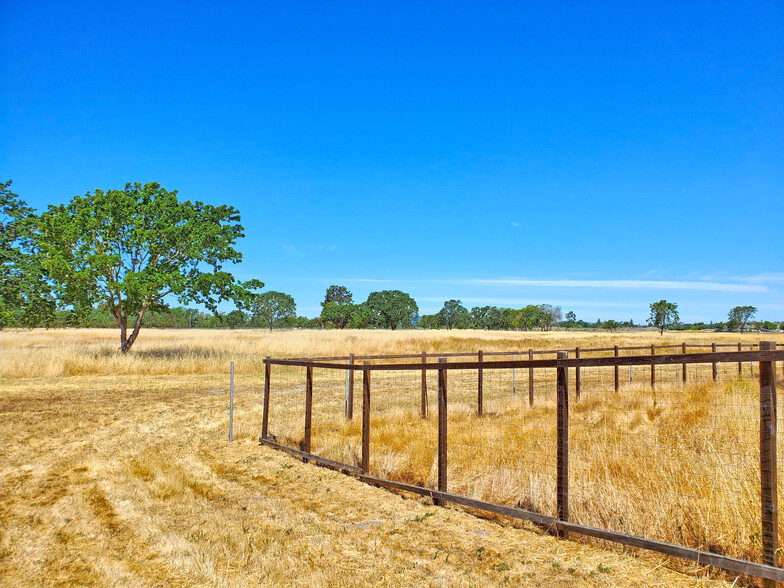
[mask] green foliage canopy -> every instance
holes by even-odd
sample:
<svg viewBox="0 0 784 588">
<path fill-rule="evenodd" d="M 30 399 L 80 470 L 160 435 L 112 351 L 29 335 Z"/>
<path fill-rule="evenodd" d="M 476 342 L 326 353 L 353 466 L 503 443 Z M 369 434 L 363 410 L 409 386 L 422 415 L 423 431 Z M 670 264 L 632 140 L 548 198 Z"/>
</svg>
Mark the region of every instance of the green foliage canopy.
<svg viewBox="0 0 784 588">
<path fill-rule="evenodd" d="M 747 325 L 753 318 L 757 311 L 757 308 L 753 306 L 736 306 L 731 309 L 728 314 L 728 321 L 727 326 L 732 330 L 739 330 L 743 333 Z"/>
<path fill-rule="evenodd" d="M 677 304 L 663 300 L 650 304 L 650 315 L 647 320 L 648 324 L 660 329 L 660 334 L 663 334 L 663 330 L 667 327 L 677 325 L 679 318 L 677 310 Z"/>
<path fill-rule="evenodd" d="M 353 303 L 353 295 L 345 286 L 332 285 L 326 290 L 325 299 L 321 304 L 324 308 L 328 303 L 333 303 L 337 305 L 345 305 Z"/>
<path fill-rule="evenodd" d="M 462 305 L 460 300 L 451 299 L 445 302 L 443 308 L 436 314 L 439 325 L 448 329 L 457 328 L 468 328 L 470 325 L 470 315 L 467 309 Z"/>
<path fill-rule="evenodd" d="M 369 295 L 365 305 L 371 316 L 374 325 L 381 328 L 388 328 L 394 330 L 399 327 L 410 327 L 418 318 L 418 307 L 415 301 L 407 294 L 398 290 L 384 290 L 386 291 L 373 292 Z"/>
<path fill-rule="evenodd" d="M 96 191 L 72 198 L 68 204 L 52 206 L 40 217 L 38 236 L 44 269 L 54 283 L 58 299 L 65 305 L 72 305 L 77 312 L 86 312 L 98 302 L 104 302 L 115 318 L 120 331 L 121 350 L 126 353 L 136 340 L 147 310 L 165 308 L 164 297 L 172 295 L 182 303 L 195 302 L 216 313 L 219 301 L 232 300 L 242 308 L 250 302 L 252 290 L 264 286 L 257 280 L 241 283 L 222 267 L 225 262 L 239 263 L 242 255 L 233 246 L 244 235 L 238 210 L 228 205 L 214 206 L 200 202 L 180 201 L 176 191 L 169 192 L 156 183 L 128 183 L 123 190 Z M 134 322 L 128 335 L 129 319 Z"/>
<path fill-rule="evenodd" d="M 276 291 L 269 291 L 264 293 L 254 296 L 252 304 L 252 313 L 255 321 L 264 321 L 272 331 L 275 323 L 283 319 L 291 319 L 296 317 L 296 304 L 293 297 L 287 294 Z"/>
<path fill-rule="evenodd" d="M 7 325 L 14 326 L 34 326 L 41 323 L 50 324 L 54 319 L 55 302 L 50 287 L 43 274 L 34 237 L 37 218 L 32 209 L 10 189 L 12 181 L 0 184 L 0 329 Z"/>
</svg>

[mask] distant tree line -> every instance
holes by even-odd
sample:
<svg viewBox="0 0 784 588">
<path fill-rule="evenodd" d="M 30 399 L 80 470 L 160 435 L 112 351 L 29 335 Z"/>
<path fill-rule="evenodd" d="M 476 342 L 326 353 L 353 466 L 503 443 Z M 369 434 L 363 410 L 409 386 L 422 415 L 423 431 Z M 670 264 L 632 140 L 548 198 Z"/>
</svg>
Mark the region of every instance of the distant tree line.
<svg viewBox="0 0 784 588">
<path fill-rule="evenodd" d="M 177 191 L 168 191 L 156 183 L 128 183 L 123 189 L 95 190 L 38 214 L 12 191 L 10 181 L 0 184 L 0 327 L 71 326 L 119 328 L 121 351 L 128 352 L 143 326 L 165 328 L 300 328 L 465 329 L 549 331 L 554 328 L 614 330 L 639 327 L 633 321 L 597 320 L 594 324 L 578 319 L 572 310 L 563 315 L 560 307 L 544 303 L 517 308 L 480 306 L 467 309 L 459 299 L 448 299 L 436 314 L 420 316 L 418 305 L 410 295 L 397 289 L 371 292 L 365 301 L 357 303 L 346 287 L 332 284 L 327 290 L 319 317 L 298 317 L 293 296 L 273 290 L 260 292 L 265 285 L 257 279 L 241 282 L 223 268 L 226 263 L 237 264 L 243 257 L 235 245 L 244 235 L 238 210 L 232 207 L 179 199 Z M 729 311 L 726 322 L 682 324 L 675 303 L 663 300 L 651 304 L 648 324 L 663 333 L 665 329 L 708 329 L 737 331 L 782 329 L 782 323 L 753 321 L 757 310 L 754 306 L 736 306 Z M 182 305 L 195 304 L 209 312 L 181 306 L 171 308 L 168 302 L 175 299 Z M 236 308 L 227 312 L 219 312 L 218 305 L 230 301 Z"/>
</svg>

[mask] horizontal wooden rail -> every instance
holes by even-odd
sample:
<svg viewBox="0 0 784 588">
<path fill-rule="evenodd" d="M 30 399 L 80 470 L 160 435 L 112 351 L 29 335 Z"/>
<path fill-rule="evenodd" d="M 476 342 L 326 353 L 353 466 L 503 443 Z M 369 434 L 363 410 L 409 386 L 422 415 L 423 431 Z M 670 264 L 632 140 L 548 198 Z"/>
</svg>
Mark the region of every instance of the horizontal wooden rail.
<svg viewBox="0 0 784 588">
<path fill-rule="evenodd" d="M 710 363 L 724 363 L 770 361 L 784 361 L 784 350 L 769 351 L 711 352 L 682 354 L 588 357 L 565 359 L 517 360 L 455 362 L 447 363 L 445 368 L 451 370 L 458 369 L 467 370 L 484 369 L 535 368 L 583 367 L 641 366 Z M 443 369 L 444 365 L 437 363 L 352 364 L 322 362 L 309 360 L 289 359 L 264 359 L 265 364 L 323 369 L 371 371 L 414 371 Z M 414 357 L 422 359 L 421 354 Z"/>
<path fill-rule="evenodd" d="M 394 359 L 417 359 L 421 357 L 421 353 L 413 354 L 394 354 L 354 355 L 355 361 Z M 286 358 L 293 361 L 310 361 L 321 362 L 348 361 L 351 356 L 323 356 Z M 671 344 L 653 345 L 654 349 L 680 349 L 684 346 L 688 348 L 711 348 L 713 343 L 705 344 Z M 448 358 L 471 357 L 475 356 L 476 352 L 447 352 L 441 353 L 431 352 L 426 355 L 435 358 L 444 357 Z M 484 356 L 502 356 L 527 355 L 529 350 L 519 350 L 515 351 L 485 351 Z M 603 348 L 581 348 L 581 353 L 590 353 L 613 352 L 616 347 L 607 347 Z M 618 347 L 619 351 L 649 350 L 652 346 L 638 346 Z M 533 355 L 554 354 L 561 350 L 534 350 Z M 733 343 L 720 344 L 716 343 L 716 348 L 727 347 L 735 348 L 737 344 Z M 758 344 L 750 343 L 741 345 L 747 347 L 753 350 Z M 784 348 L 784 344 L 777 344 L 777 347 Z"/>
</svg>

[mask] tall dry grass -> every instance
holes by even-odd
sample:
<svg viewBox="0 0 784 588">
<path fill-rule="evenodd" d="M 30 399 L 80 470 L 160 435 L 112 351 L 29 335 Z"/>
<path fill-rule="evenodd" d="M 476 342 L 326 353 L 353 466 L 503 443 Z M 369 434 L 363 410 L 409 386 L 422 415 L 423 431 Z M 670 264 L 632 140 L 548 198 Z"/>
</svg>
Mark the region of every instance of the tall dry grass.
<svg viewBox="0 0 784 588">
<path fill-rule="evenodd" d="M 710 580 L 683 577 L 654 564 L 510 528 L 496 527 L 454 511 L 435 509 L 418 501 L 406 501 L 334 473 L 300 464 L 277 452 L 258 447 L 263 380 L 262 357 L 380 353 L 494 350 L 680 342 L 680 335 L 555 333 L 391 332 L 144 331 L 130 354 L 120 355 L 114 330 L 0 331 L 0 585 L 317 585 L 321 586 L 404 585 L 708 585 Z M 450 489 L 459 493 L 551 511 L 553 410 L 550 375 L 537 374 L 540 390 L 534 410 L 524 406 L 526 376 L 519 374 L 517 395 L 511 399 L 508 375 L 486 373 L 487 417 L 479 422 L 473 413 L 472 374 L 450 375 Z M 724 426 L 736 436 L 714 437 L 738 453 L 748 451 L 737 423 L 755 427 L 754 415 L 743 408 L 734 421 L 722 413 L 733 408 L 684 411 L 682 391 L 661 389 L 657 403 L 632 389 L 614 404 L 604 394 L 612 376 L 606 373 L 586 385 L 584 420 L 574 421 L 573 453 L 585 470 L 575 469 L 573 515 L 598 512 L 611 521 L 631 499 L 626 496 L 646 471 L 633 463 L 652 450 L 670 451 L 667 438 L 640 434 L 670 419 L 668 430 L 678 431 L 690 423 L 716 432 Z M 371 464 L 377 474 L 429 485 L 435 480 L 435 422 L 418 418 L 418 373 L 410 380 L 373 378 L 374 408 Z M 317 373 L 314 450 L 349 461 L 356 458 L 358 427 L 342 418 L 345 375 Z M 303 375 L 275 373 L 271 430 L 295 443 L 301 439 Z M 732 499 L 725 487 L 736 486 L 735 510 L 744 515 L 755 507 L 746 500 L 757 483 L 750 472 L 736 469 L 717 479 L 714 504 L 702 499 L 701 525 L 730 517 L 716 509 Z M 228 361 L 236 361 L 235 443 L 227 444 Z M 623 499 L 592 504 L 610 486 Z M 714 394 L 710 382 L 694 389 L 698 399 Z M 742 398 L 754 395 L 753 382 L 732 392 Z M 718 340 L 711 335 L 687 334 L 690 342 Z M 680 461 L 671 461 L 666 474 L 675 479 Z M 583 470 L 591 487 L 578 490 Z M 691 440 L 690 451 L 703 450 L 703 442 Z"/>
</svg>

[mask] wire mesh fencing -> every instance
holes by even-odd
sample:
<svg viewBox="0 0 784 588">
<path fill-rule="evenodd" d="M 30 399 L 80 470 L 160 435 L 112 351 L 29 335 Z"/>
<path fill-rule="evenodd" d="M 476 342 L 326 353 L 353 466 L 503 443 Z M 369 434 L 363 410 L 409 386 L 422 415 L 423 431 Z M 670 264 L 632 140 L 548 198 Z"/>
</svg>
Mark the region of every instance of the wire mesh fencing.
<svg viewBox="0 0 784 588">
<path fill-rule="evenodd" d="M 765 578 L 784 579 L 776 564 L 777 536 L 782 530 L 773 511 L 781 491 L 775 477 L 782 452 L 776 434 L 775 362 L 784 360 L 784 352 L 763 343 L 758 350 L 721 350 L 714 345 L 703 348 L 641 348 L 460 354 L 309 360 L 269 360 L 274 376 L 267 387 L 269 430 L 262 438 L 346 468 L 371 481 L 432 496 L 439 503 L 446 500 L 547 524 L 560 533 L 574 532 L 666 553 Z"/>
</svg>

